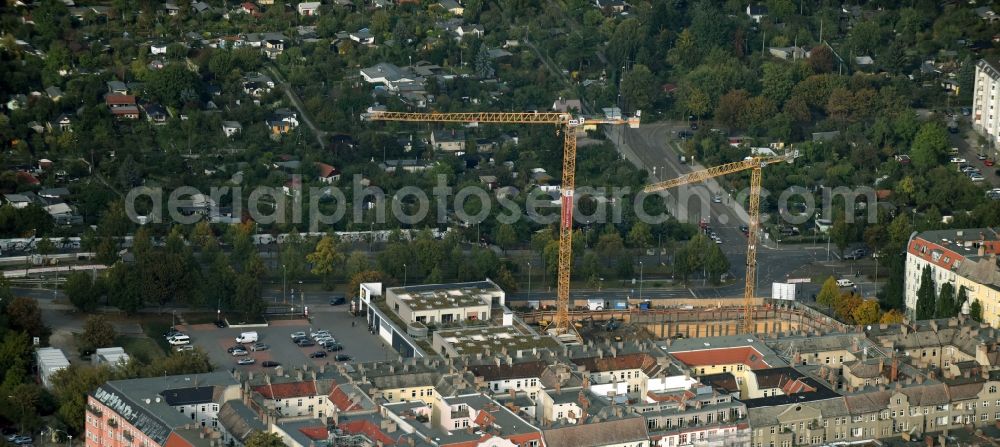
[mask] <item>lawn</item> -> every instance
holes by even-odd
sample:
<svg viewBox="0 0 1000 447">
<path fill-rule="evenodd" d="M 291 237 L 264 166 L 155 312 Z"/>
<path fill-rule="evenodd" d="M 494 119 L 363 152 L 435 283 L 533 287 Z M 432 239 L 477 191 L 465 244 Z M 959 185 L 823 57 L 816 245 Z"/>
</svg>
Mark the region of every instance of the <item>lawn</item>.
<svg viewBox="0 0 1000 447">
<path fill-rule="evenodd" d="M 116 345 L 120 346 L 132 357 L 147 365 L 152 359 L 164 356 L 164 350 L 152 339 L 145 337 L 123 335 L 116 338 Z"/>
<path fill-rule="evenodd" d="M 171 318 L 166 318 L 164 319 L 149 319 L 141 323 L 144 332 L 151 341 L 153 343 L 161 348 L 161 352 L 170 352 L 170 347 L 163 335 L 171 326 Z"/>
</svg>

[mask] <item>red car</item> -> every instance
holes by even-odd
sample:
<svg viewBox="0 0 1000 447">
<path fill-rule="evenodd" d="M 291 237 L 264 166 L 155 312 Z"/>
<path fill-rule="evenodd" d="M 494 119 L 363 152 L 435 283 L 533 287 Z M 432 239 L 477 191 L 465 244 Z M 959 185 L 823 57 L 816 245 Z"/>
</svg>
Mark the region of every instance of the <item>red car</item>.
<svg viewBox="0 0 1000 447">
<path fill-rule="evenodd" d="M 985 166 L 989 167 L 994 166 L 995 162 L 993 159 L 985 159 L 984 162 Z"/>
</svg>

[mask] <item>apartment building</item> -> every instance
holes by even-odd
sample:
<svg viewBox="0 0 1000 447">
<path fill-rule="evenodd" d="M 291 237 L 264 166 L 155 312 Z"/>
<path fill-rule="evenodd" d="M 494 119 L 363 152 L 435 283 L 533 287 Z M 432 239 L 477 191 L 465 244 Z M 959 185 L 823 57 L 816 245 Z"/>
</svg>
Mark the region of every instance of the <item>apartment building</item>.
<svg viewBox="0 0 1000 447">
<path fill-rule="evenodd" d="M 217 420 L 220 408 L 225 402 L 240 398 L 240 385 L 229 373 L 219 372 L 215 373 L 123 380 L 107 382 L 88 395 L 85 416 L 85 442 L 87 446 L 96 447 L 100 446 L 123 447 L 138 445 L 147 447 L 166 446 L 213 446 L 223 436 Z"/>
<path fill-rule="evenodd" d="M 994 148 L 1000 147 L 1000 60 L 992 58 L 990 59 L 983 59 L 977 62 L 975 73 L 972 114 L 971 118 L 974 129 L 989 140 Z"/>
<path fill-rule="evenodd" d="M 491 307 L 495 304 L 501 306 L 505 303 L 505 293 L 490 280 L 476 282 L 412 286 L 406 287 L 392 287 L 385 289 L 385 303 L 404 323 L 446 324 L 469 320 L 485 321 L 491 318 Z"/>
<path fill-rule="evenodd" d="M 917 296 L 924 267 L 930 267 L 937 292 L 945 282 L 950 282 L 955 287 L 956 295 L 961 286 L 966 286 L 970 301 L 979 299 L 984 308 L 989 307 L 989 311 L 984 310 L 984 318 L 993 325 L 1000 324 L 1000 302 L 995 291 L 1000 290 L 1000 283 L 993 283 L 994 275 L 998 270 L 995 260 L 1000 250 L 1000 233 L 991 228 L 975 228 L 926 231 L 912 236 L 908 242 L 904 278 L 904 300 L 908 316 L 912 319 L 915 315 Z M 987 283 L 977 283 L 978 279 Z"/>
</svg>

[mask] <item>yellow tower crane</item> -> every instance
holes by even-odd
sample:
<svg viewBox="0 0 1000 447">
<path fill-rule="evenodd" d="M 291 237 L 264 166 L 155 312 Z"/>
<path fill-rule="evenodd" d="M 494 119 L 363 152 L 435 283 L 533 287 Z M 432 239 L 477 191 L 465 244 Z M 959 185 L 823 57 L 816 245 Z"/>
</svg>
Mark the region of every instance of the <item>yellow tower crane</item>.
<svg viewBox="0 0 1000 447">
<path fill-rule="evenodd" d="M 560 188 L 561 208 L 557 286 L 557 308 L 556 315 L 550 327 L 559 335 L 569 332 L 570 279 L 572 256 L 572 240 L 573 194 L 575 187 L 576 143 L 576 127 L 603 124 L 628 124 L 630 128 L 638 128 L 640 120 L 640 112 L 626 119 L 618 118 L 597 118 L 575 117 L 571 113 L 555 112 L 534 113 L 526 112 L 479 112 L 457 113 L 421 113 L 373 111 L 365 114 L 365 119 L 383 121 L 458 123 L 525 124 L 542 124 L 553 125 L 564 135 L 562 181 Z"/>
<path fill-rule="evenodd" d="M 746 170 L 752 170 L 749 201 L 749 214 L 748 239 L 744 296 L 744 318 L 741 332 L 748 333 L 753 333 L 755 329 L 755 324 L 752 314 L 753 301 L 755 296 L 756 274 L 756 255 L 757 233 L 759 226 L 759 208 L 762 168 L 769 164 L 774 163 L 794 160 L 794 154 L 760 157 L 749 157 L 742 161 L 725 164 L 689 173 L 676 178 L 648 185 L 643 190 L 648 193 L 660 191 L 686 184 L 701 182 L 708 179 Z"/>
</svg>

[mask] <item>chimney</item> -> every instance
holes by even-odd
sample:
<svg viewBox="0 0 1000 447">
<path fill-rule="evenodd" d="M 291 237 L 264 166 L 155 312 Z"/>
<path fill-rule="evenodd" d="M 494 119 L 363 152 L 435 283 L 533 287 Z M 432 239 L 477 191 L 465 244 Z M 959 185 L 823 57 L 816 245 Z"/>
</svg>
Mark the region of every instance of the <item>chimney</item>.
<svg viewBox="0 0 1000 447">
<path fill-rule="evenodd" d="M 509 391 L 509 395 L 511 399 L 515 399 L 516 395 L 516 389 L 514 388 L 510 388 Z"/>
<path fill-rule="evenodd" d="M 555 390 L 557 393 L 561 391 L 561 381 L 557 381 L 555 385 Z"/>
<path fill-rule="evenodd" d="M 501 361 L 499 357 L 494 357 L 494 362 L 495 366 L 500 367 L 501 365 Z"/>
<path fill-rule="evenodd" d="M 933 332 L 934 330 L 935 334 L 938 330 L 938 326 L 937 321 L 932 320 L 930 323 L 930 326 Z"/>
<path fill-rule="evenodd" d="M 898 379 L 898 372 L 899 362 L 898 358 L 894 357 L 893 358 L 891 367 L 890 380 L 894 382 Z"/>
<path fill-rule="evenodd" d="M 297 370 L 296 372 L 296 376 L 298 381 L 303 381 L 303 371 L 301 370 Z"/>
<path fill-rule="evenodd" d="M 884 366 L 884 359 L 879 358 L 879 365 L 878 372 L 880 376 L 883 372 Z"/>
<path fill-rule="evenodd" d="M 588 391 L 590 387 L 590 383 L 589 374 L 583 376 L 582 384 L 582 388 Z"/>
</svg>

